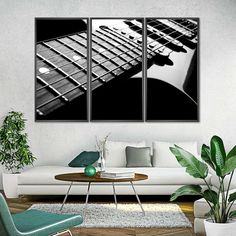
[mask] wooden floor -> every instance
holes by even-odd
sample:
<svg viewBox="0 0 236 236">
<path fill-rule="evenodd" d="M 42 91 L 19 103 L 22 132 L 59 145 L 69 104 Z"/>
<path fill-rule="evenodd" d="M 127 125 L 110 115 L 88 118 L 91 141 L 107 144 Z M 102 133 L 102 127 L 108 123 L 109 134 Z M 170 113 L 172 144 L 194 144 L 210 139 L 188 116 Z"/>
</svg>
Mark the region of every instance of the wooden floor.
<svg viewBox="0 0 236 236">
<path fill-rule="evenodd" d="M 194 231 L 193 233 L 193 228 L 174 228 L 170 229 L 160 228 L 151 228 L 147 229 L 141 228 L 119 228 L 121 229 L 113 228 L 95 228 L 91 229 L 81 228 L 79 229 L 73 229 L 71 230 L 74 236 L 76 235 L 85 236 L 135 236 L 133 235 L 142 236 L 147 236 L 145 235 L 152 236 L 156 235 L 169 236 L 195 236 Z M 24 196 L 19 199 L 15 199 L 7 200 L 11 213 L 17 213 L 27 209 L 33 204 L 38 203 L 61 203 L 64 197 L 58 196 L 39 196 L 35 197 Z M 193 225 L 193 218 L 194 220 L 193 211 L 193 200 L 189 201 L 184 200 L 177 203 Z M 151 198 L 152 199 L 146 199 L 145 196 L 141 196 L 141 201 L 147 203 L 159 202 L 163 203 L 168 202 L 168 199 L 159 198 L 155 199 Z M 68 196 L 68 202 L 73 203 L 78 202 L 78 197 L 80 202 L 84 202 L 84 196 L 79 197 L 73 196 Z M 118 196 L 118 201 L 123 202 L 134 202 L 135 199 L 131 200 L 124 196 Z M 91 196 L 90 201 L 91 202 L 104 202 L 104 198 L 100 201 L 101 197 L 97 196 Z M 112 198 L 108 197 L 105 202 L 112 202 Z M 62 236 L 68 235 L 67 233 Z"/>
</svg>

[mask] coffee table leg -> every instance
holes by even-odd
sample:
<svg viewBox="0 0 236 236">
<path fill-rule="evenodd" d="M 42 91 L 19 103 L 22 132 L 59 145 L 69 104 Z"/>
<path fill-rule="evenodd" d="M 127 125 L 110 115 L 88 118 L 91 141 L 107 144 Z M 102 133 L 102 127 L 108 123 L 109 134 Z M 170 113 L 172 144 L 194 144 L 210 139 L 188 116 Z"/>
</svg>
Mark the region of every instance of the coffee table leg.
<svg viewBox="0 0 236 236">
<path fill-rule="evenodd" d="M 113 188 L 114 199 L 115 201 L 116 209 L 117 211 L 117 200 L 115 188 L 114 182 L 112 182 Z"/>
<path fill-rule="evenodd" d="M 141 202 L 137 193 L 135 190 L 134 186 L 132 181 L 130 181 L 131 185 L 136 196 L 136 198 L 139 204 L 141 209 L 142 209 L 143 214 L 145 217 L 145 212 L 142 206 Z"/>
<path fill-rule="evenodd" d="M 86 215 L 88 201 L 90 188 L 91 182 L 90 183 L 89 181 L 88 186 L 86 197 L 85 207 L 84 212 L 84 219 Z"/>
<path fill-rule="evenodd" d="M 72 181 L 71 183 L 66 194 L 61 207 L 60 210 L 61 212 L 63 208 L 69 194 L 71 187 L 73 183 Z"/>
</svg>

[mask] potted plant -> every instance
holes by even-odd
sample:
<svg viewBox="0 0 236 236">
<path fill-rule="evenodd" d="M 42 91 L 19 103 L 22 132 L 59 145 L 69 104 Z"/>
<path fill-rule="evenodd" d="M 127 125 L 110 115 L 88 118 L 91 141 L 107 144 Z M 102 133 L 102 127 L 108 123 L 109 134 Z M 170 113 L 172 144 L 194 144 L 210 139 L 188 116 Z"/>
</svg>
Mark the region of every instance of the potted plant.
<svg viewBox="0 0 236 236">
<path fill-rule="evenodd" d="M 236 165 L 236 146 L 233 147 L 231 151 L 227 154 L 226 153 L 222 139 L 217 136 L 213 136 L 210 142 L 210 146 L 203 144 L 201 150 L 201 161 L 195 157 L 195 156 L 178 146 L 170 147 L 170 151 L 174 154 L 181 166 L 186 168 L 186 172 L 192 176 L 203 180 L 206 184 L 208 190 L 203 190 L 200 185 L 189 185 L 183 186 L 176 190 L 171 196 L 171 201 L 173 201 L 180 196 L 188 194 L 189 195 L 198 195 L 204 198 L 211 209 L 207 215 L 209 219 L 204 220 L 205 228 L 207 236 L 230 235 L 235 235 L 236 229 L 236 223 L 233 219 L 236 215 L 236 211 L 232 211 L 231 208 L 236 199 L 236 192 L 230 194 L 229 192 L 232 179 Z M 218 191 L 214 191 L 211 186 L 207 183 L 206 178 L 208 175 L 210 167 L 213 174 L 217 175 L 219 182 L 219 187 Z M 229 183 L 225 186 L 224 180 L 227 175 L 230 175 Z"/>
<path fill-rule="evenodd" d="M 17 181 L 19 172 L 23 167 L 28 165 L 32 165 L 34 160 L 36 159 L 30 151 L 27 139 L 27 135 L 24 131 L 25 127 L 25 120 L 21 112 L 10 111 L 5 118 L 1 127 L 0 128 L 0 164 L 2 164 L 9 173 L 3 173 L 3 187 L 5 194 L 8 198 L 12 198 L 17 197 Z"/>
</svg>

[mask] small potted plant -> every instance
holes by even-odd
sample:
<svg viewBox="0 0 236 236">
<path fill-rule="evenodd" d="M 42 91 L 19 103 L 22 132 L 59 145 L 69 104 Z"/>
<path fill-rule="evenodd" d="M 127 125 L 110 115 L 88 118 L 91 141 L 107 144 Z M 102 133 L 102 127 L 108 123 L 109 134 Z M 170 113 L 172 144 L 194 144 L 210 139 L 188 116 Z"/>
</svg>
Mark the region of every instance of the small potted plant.
<svg viewBox="0 0 236 236">
<path fill-rule="evenodd" d="M 205 219 L 204 223 L 207 236 L 235 235 L 236 229 L 236 221 L 232 219 L 236 217 L 236 211 L 231 210 L 232 206 L 236 199 L 236 192 L 230 194 L 229 191 L 234 171 L 236 167 L 236 146 L 233 147 L 231 151 L 227 154 L 226 153 L 222 139 L 217 136 L 212 136 L 209 147 L 203 143 L 201 151 L 201 157 L 202 161 L 198 160 L 195 156 L 178 146 L 170 147 L 170 151 L 174 154 L 181 166 L 186 168 L 186 172 L 192 176 L 203 180 L 206 184 L 208 190 L 203 190 L 200 185 L 190 185 L 182 186 L 173 193 L 171 197 L 172 202 L 180 196 L 188 194 L 189 195 L 198 195 L 204 198 L 209 206 L 211 211 L 205 215 L 211 218 Z M 219 183 L 219 188 L 217 192 L 213 190 L 206 180 L 209 172 L 209 168 L 212 168 L 211 172 L 218 177 Z M 229 181 L 228 185 L 225 185 L 224 180 L 227 175 L 230 175 Z"/>
<path fill-rule="evenodd" d="M 21 112 L 10 111 L 5 118 L 1 127 L 0 128 L 0 164 L 2 164 L 9 173 L 3 173 L 3 187 L 6 197 L 10 198 L 14 198 L 18 196 L 17 191 L 17 183 L 18 175 L 20 171 L 23 167 L 28 165 L 32 165 L 34 160 L 36 159 L 31 152 L 28 143 L 27 139 L 27 135 L 24 131 L 25 127 L 25 120 Z"/>
</svg>

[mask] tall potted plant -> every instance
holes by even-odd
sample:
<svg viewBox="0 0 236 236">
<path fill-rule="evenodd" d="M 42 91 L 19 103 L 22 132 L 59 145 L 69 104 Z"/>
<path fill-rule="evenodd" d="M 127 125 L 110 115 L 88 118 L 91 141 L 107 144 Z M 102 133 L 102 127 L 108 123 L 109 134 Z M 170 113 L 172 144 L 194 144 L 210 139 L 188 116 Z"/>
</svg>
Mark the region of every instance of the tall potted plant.
<svg viewBox="0 0 236 236">
<path fill-rule="evenodd" d="M 235 145 L 227 155 L 225 149 L 222 139 L 217 136 L 213 136 L 210 142 L 210 146 L 203 144 L 201 150 L 201 157 L 202 161 L 198 160 L 195 156 L 178 146 L 170 147 L 170 151 L 174 154 L 177 160 L 181 166 L 186 168 L 186 172 L 193 177 L 202 179 L 206 184 L 208 190 L 203 190 L 200 185 L 186 185 L 181 187 L 174 192 L 171 197 L 172 202 L 180 196 L 188 194 L 189 195 L 199 195 L 205 199 L 210 208 L 208 215 L 211 218 L 204 220 L 204 222 L 207 236 L 235 235 L 236 229 L 236 222 L 232 219 L 236 217 L 236 211 L 231 210 L 232 206 L 236 199 L 236 192 L 230 194 L 229 192 L 232 179 L 236 165 L 236 147 Z M 213 173 L 218 177 L 219 183 L 219 188 L 217 192 L 213 190 L 206 180 L 209 170 L 210 167 Z M 227 175 L 230 175 L 228 186 L 225 185 L 224 180 Z"/>
<path fill-rule="evenodd" d="M 1 127 L 0 128 L 0 164 L 2 164 L 9 173 L 3 173 L 3 186 L 5 194 L 8 198 L 13 198 L 18 196 L 16 189 L 18 176 L 19 172 L 23 167 L 28 165 L 32 165 L 34 160 L 36 159 L 31 152 L 28 143 L 27 139 L 27 135 L 24 131 L 25 127 L 25 120 L 21 112 L 10 111 L 5 118 Z"/>
</svg>

